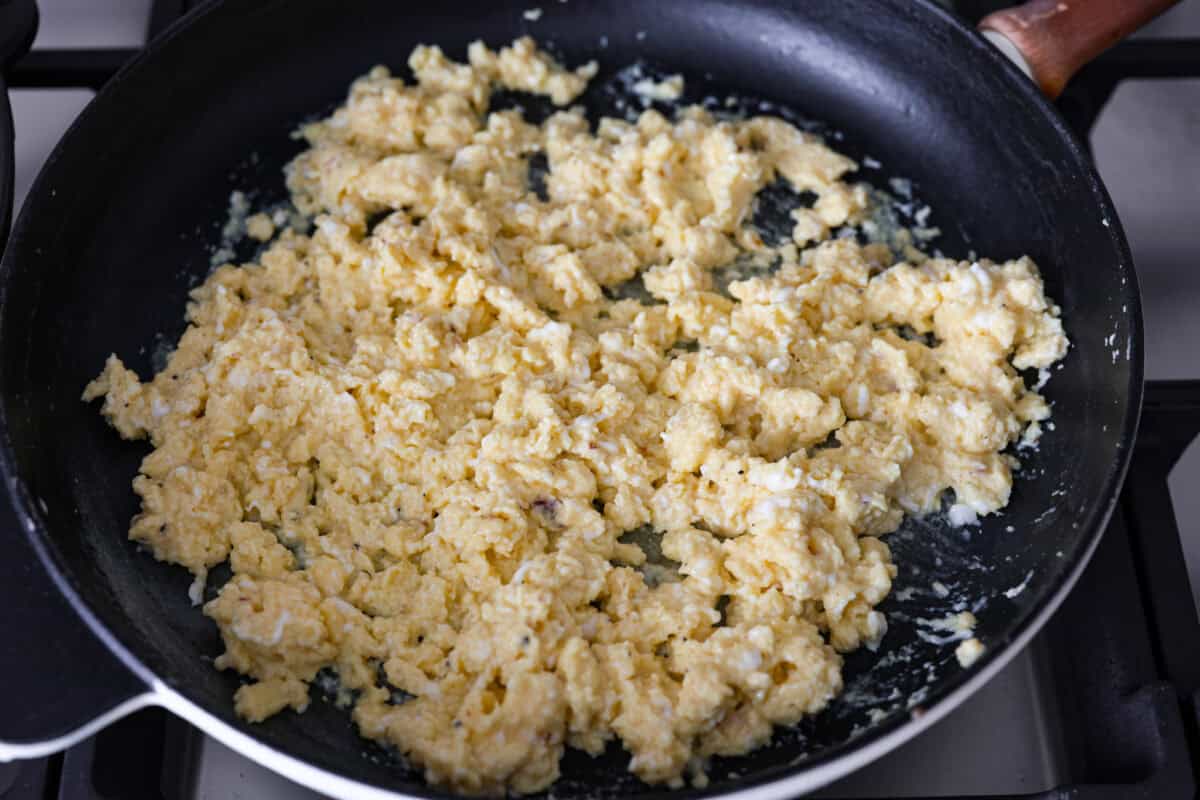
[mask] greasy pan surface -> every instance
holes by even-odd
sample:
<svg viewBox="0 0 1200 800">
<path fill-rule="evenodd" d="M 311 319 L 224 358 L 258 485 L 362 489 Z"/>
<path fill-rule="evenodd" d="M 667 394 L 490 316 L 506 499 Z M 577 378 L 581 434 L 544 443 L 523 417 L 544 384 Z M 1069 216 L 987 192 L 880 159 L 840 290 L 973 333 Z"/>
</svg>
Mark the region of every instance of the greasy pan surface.
<svg viewBox="0 0 1200 800">
<path fill-rule="evenodd" d="M 231 699 L 238 679 L 210 666 L 222 648 L 214 625 L 188 603 L 186 571 L 156 562 L 126 541 L 127 522 L 139 507 L 129 484 L 148 446 L 121 441 L 79 394 L 113 350 L 147 378 L 156 348 L 179 337 L 187 290 L 203 278 L 231 189 L 259 187 L 258 201 L 284 199 L 281 168 L 300 147 L 286 136 L 301 121 L 339 103 L 350 80 L 381 61 L 399 72 L 415 43 L 437 43 L 457 58 L 474 37 L 498 45 L 529 32 L 572 64 L 596 57 L 604 75 L 637 60 L 686 75 L 693 97 L 737 91 L 776 101 L 846 133 L 836 146 L 857 159 L 868 153 L 885 166 L 864 176 L 882 186 L 892 174 L 912 178 L 945 234 L 939 245 L 949 256 L 1035 257 L 1051 295 L 1060 303 L 1073 348 L 1045 391 L 1055 408 L 1054 427 L 1037 451 L 1025 451 L 1009 509 L 971 529 L 952 529 L 937 521 L 911 522 L 888 539 L 900 571 L 892 596 L 882 605 L 891 626 L 878 653 L 859 651 L 846 659 L 847 692 L 825 712 L 748 756 L 716 761 L 710 787 L 671 795 L 699 796 L 755 786 L 837 759 L 907 724 L 992 664 L 1075 575 L 1100 534 L 1125 466 L 1140 397 L 1141 327 L 1135 278 L 1115 214 L 1089 163 L 1046 104 L 998 54 L 931 3 L 912 0 L 845 0 L 801 3 L 758 0 L 544 1 L 541 20 L 525 20 L 526 2 L 444 2 L 428 6 L 383 0 L 237 0 L 214 4 L 170 33 L 107 88 L 62 141 L 33 190 L 4 257 L 0 330 L 0 407 L 5 418 L 3 460 L 32 536 L 77 602 L 85 605 L 139 664 L 192 702 L 277 750 L 355 780 L 412 794 L 439 796 L 384 751 L 358 738 L 347 715 L 319 698 L 302 717 L 288 712 L 253 727 L 235 718 Z M 626 774 L 626 754 L 614 746 L 599 760 L 569 752 L 554 795 L 663 794 Z M 965 605 L 974 609 L 986 653 L 970 671 L 959 667 L 951 645 L 938 643 L 918 621 L 943 617 Z M 945 598 L 930 588 L 935 580 L 950 590 Z"/>
</svg>

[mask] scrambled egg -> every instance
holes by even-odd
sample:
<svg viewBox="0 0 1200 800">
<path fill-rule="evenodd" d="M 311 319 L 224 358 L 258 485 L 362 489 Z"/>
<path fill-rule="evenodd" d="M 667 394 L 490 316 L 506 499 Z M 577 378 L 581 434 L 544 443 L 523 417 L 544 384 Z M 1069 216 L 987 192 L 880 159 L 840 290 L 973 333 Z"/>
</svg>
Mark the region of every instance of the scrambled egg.
<svg viewBox="0 0 1200 800">
<path fill-rule="evenodd" d="M 148 438 L 153 446 L 133 484 L 143 504 L 130 538 L 195 574 L 198 602 L 208 570 L 228 560 L 234 575 L 204 607 L 226 643 L 216 666 L 246 675 L 235 705 L 252 722 L 309 704 L 309 684 L 322 668 L 336 672 L 362 734 L 398 748 L 435 783 L 466 793 L 534 792 L 554 782 L 566 745 L 596 754 L 617 738 L 643 781 L 679 785 L 685 773 L 702 782 L 706 756 L 748 752 L 782 726 L 819 711 L 841 690 L 840 653 L 879 643 L 888 626 L 877 610 L 896 572 L 883 539 L 907 514 L 933 513 L 951 488 L 959 518 L 992 513 L 1007 503 L 1015 459 L 1001 452 L 1050 413 L 1016 370 L 1047 367 L 1064 355 L 1068 342 L 1032 261 L 963 263 L 910 253 L 906 261 L 830 232 L 865 218 L 868 190 L 847 180 L 857 165 L 779 118 L 719 119 L 697 107 L 590 125 L 580 109 L 562 110 L 535 126 L 514 110 L 487 112 L 494 86 L 543 94 L 565 107 L 583 91 L 596 66 L 567 71 L 525 39 L 495 52 L 475 43 L 463 65 L 426 46 L 411 54 L 412 85 L 378 67 L 354 83 L 345 105 L 301 131 L 310 146 L 287 171 L 295 205 L 316 220 L 311 236 L 255 219 L 251 235 L 274 239 L 256 263 L 220 267 L 191 297 L 187 329 L 162 372 L 145 384 L 114 356 L 85 391 L 124 438 Z M 769 247 L 748 222 L 759 189 L 779 178 L 817 198 L 794 212 L 793 241 Z M 721 287 L 720 274 L 733 262 L 777 266 Z M 549 166 L 542 188 L 531 190 L 530 159 L 541 153 Z"/>
</svg>

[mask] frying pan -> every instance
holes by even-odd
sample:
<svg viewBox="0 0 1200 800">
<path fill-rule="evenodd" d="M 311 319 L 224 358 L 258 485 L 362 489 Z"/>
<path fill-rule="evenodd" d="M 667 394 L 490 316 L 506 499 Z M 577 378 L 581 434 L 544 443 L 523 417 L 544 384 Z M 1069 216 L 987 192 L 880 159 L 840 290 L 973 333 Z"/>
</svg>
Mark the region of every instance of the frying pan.
<svg viewBox="0 0 1200 800">
<path fill-rule="evenodd" d="M 530 0 L 413 4 L 382 0 L 232 0 L 210 3 L 163 34 L 109 83 L 68 131 L 38 178 L 10 236 L 0 275 L 0 465 L 23 530 L 4 532 L 6 553 L 32 543 L 46 571 L 28 573 L 28 607 L 6 609 L 3 673 L 9 684 L 0 726 L 0 758 L 30 757 L 59 749 L 139 706 L 162 705 L 249 757 L 324 792 L 354 797 L 445 797 L 393 754 L 356 736 L 348 716 L 319 694 L 304 715 L 284 713 L 256 726 L 236 718 L 231 699 L 239 680 L 210 663 L 222 650 L 216 629 L 187 599 L 188 574 L 138 551 L 125 536 L 138 502 L 129 485 L 147 446 L 120 441 L 79 394 L 111 351 L 148 377 L 156 348 L 181 334 L 187 291 L 208 273 L 210 252 L 231 189 L 256 187 L 258 203 L 284 199 L 281 168 L 300 148 L 286 134 L 341 101 L 350 80 L 380 61 L 399 69 L 416 43 L 436 42 L 458 58 L 475 37 L 497 45 L 529 32 L 572 64 L 595 57 L 606 74 L 638 60 L 687 75 L 692 96 L 750 93 L 830 124 L 840 150 L 884 164 L 869 180 L 905 175 L 935 210 L 946 254 L 1036 259 L 1074 345 L 1045 390 L 1054 407 L 1053 426 L 1039 449 L 1023 451 L 1010 506 L 973 528 L 951 528 L 936 518 L 909 521 L 888 539 L 900 574 L 883 606 L 891 626 L 878 652 L 862 650 L 845 658 L 846 692 L 818 716 L 777 732 L 770 744 L 744 757 L 715 759 L 708 788 L 667 793 L 627 774 L 627 755 L 616 745 L 596 759 L 568 750 L 554 796 L 784 797 L 811 790 L 887 752 L 940 718 L 994 675 L 1039 629 L 1080 574 L 1106 523 L 1127 465 L 1141 398 L 1142 334 L 1137 284 L 1124 234 L 1089 158 L 1035 84 L 994 46 L 930 0 L 768 0 L 544 1 L 536 23 L 522 15 Z M 1051 94 L 1083 60 L 1170 2 L 1040 0 L 987 21 L 1001 47 L 1025 53 L 1023 67 Z M 986 652 L 967 669 L 925 623 L 965 607 L 973 608 Z M 31 0 L 6 0 L 0 42 L 13 48 L 28 39 Z M 92 631 L 78 636 L 69 612 L 49 612 L 60 594 Z M 39 619 L 39 634 L 13 640 L 15 620 Z M 11 151 L 6 142 L 0 189 L 11 191 Z M 584 97 L 593 113 L 605 110 L 603 91 Z M 0 136 L 12 137 L 7 112 Z"/>
</svg>

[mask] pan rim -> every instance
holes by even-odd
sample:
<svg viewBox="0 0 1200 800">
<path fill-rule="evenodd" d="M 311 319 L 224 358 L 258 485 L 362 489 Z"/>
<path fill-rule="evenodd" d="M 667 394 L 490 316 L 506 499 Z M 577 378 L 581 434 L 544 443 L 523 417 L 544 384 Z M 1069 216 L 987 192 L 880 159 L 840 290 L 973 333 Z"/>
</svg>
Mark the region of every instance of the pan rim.
<svg viewBox="0 0 1200 800">
<path fill-rule="evenodd" d="M 904 0 L 896 6 L 940 24 L 999 71 L 1010 90 L 1060 137 L 1083 178 L 1107 227 L 1117 270 L 1126 280 L 1129 332 L 1127 407 L 1100 498 L 1080 525 L 1086 532 L 1072 552 L 1063 555 L 1073 566 L 1054 575 L 1042 605 L 1032 607 L 1012 628 L 1009 636 L 992 641 L 976 665 L 952 676 L 922 706 L 922 713 L 897 713 L 851 738 L 794 764 L 780 764 L 738 781 L 740 785 L 647 792 L 645 797 L 700 798 L 720 796 L 742 800 L 770 800 L 816 789 L 869 763 L 931 726 L 965 701 L 1015 657 L 1041 629 L 1068 594 L 1091 559 L 1117 503 L 1136 439 L 1143 394 L 1143 325 L 1139 284 L 1128 244 L 1111 199 L 1084 147 L 1054 108 L 1020 70 L 962 20 L 932 0 Z M 45 517 L 19 477 L 5 407 L 0 403 L 0 473 L 23 531 L 57 590 L 118 661 L 143 682 L 159 704 L 184 717 L 239 752 L 253 751 L 255 760 L 315 789 L 357 796 L 401 798 L 451 798 L 457 796 L 429 786 L 411 793 L 357 780 L 340 771 L 315 765 L 274 746 L 256 734 L 241 730 L 189 698 L 185 689 L 168 686 L 90 608 L 73 573 L 67 568 L 48 530 Z M 65 146 L 73 146 L 76 132 L 132 74 L 141 71 L 184 32 L 225 5 L 228 0 L 206 0 L 197 10 L 178 20 L 125 64 L 89 103 L 58 142 L 29 191 L 31 201 L 46 194 L 47 173 L 61 157 Z M 22 207 L 0 265 L 0 317 L 3 321 L 15 255 L 35 202 Z M 0 375 L 0 396 L 5 391 Z"/>
</svg>

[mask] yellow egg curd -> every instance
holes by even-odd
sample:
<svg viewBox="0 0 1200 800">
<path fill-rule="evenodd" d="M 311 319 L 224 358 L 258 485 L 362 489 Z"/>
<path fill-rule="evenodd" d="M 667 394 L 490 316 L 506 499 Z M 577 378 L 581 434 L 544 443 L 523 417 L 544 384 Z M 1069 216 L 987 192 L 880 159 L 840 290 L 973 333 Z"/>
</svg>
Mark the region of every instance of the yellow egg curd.
<svg viewBox="0 0 1200 800">
<path fill-rule="evenodd" d="M 234 575 L 204 607 L 226 644 L 215 666 L 245 675 L 235 706 L 251 722 L 307 705 L 317 671 L 333 670 L 361 734 L 396 748 L 434 783 L 465 793 L 534 792 L 554 782 L 566 746 L 596 753 L 618 739 L 641 780 L 678 786 L 689 772 L 700 782 L 708 755 L 744 753 L 767 742 L 774 728 L 820 711 L 841 690 L 841 652 L 878 644 L 888 625 L 877 609 L 896 573 L 883 539 L 907 514 L 935 513 L 949 488 L 960 519 L 993 513 L 1007 503 L 1015 461 L 1004 448 L 1036 437 L 1049 406 L 1017 371 L 1050 367 L 1068 348 L 1058 315 L 1031 260 L 958 262 L 837 237 L 831 231 L 864 221 L 873 202 L 852 161 L 778 117 L 721 118 L 698 107 L 590 124 L 580 108 L 566 108 L 585 88 L 595 65 L 567 71 L 525 38 L 497 52 L 472 44 L 468 64 L 450 62 L 437 47 L 417 47 L 409 61 L 415 84 L 377 68 L 355 82 L 343 107 L 299 131 L 309 146 L 286 172 L 294 205 L 315 221 L 310 232 L 256 225 L 270 242 L 255 263 L 221 266 L 191 295 L 187 328 L 163 371 L 144 383 L 114 355 L 85 391 L 124 438 L 148 438 L 152 448 L 132 485 L 143 503 L 129 535 L 159 558 L 191 569 L 198 601 L 209 569 L 228 560 Z M 791 240 L 770 246 L 748 221 L 761 188 L 779 179 L 817 199 L 795 211 Z M 542 94 L 564 109 L 533 125 L 517 110 L 488 112 L 495 87 Z M 546 159 L 545 187 L 530 188 L 530 159 Z M 725 281 L 731 264 L 750 265 L 743 280 Z"/>
</svg>

